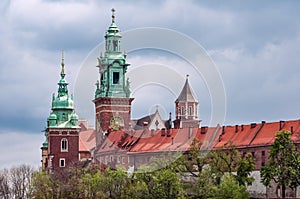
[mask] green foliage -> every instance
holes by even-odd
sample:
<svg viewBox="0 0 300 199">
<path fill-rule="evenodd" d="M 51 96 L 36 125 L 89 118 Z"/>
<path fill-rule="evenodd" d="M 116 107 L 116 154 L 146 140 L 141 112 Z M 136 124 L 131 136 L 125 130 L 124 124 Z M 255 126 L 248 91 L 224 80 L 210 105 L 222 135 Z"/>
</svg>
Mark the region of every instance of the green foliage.
<svg viewBox="0 0 300 199">
<path fill-rule="evenodd" d="M 273 144 L 271 149 L 269 153 L 269 161 L 265 166 L 261 168 L 261 173 L 262 183 L 267 186 L 271 186 L 271 181 L 273 180 L 280 185 L 282 189 L 282 194 L 285 198 L 285 191 L 286 187 L 295 188 L 300 184 L 299 178 L 300 174 L 299 162 L 300 162 L 299 152 L 297 152 L 294 144 L 291 138 L 291 132 L 287 131 L 282 131 L 277 133 Z"/>
<path fill-rule="evenodd" d="M 245 186 L 243 185 L 239 185 L 233 176 L 229 174 L 227 174 L 223 176 L 223 179 L 219 187 L 216 191 L 215 199 L 225 199 L 223 198 L 230 199 L 245 199 L 249 198 L 249 194 L 247 191 Z"/>
<path fill-rule="evenodd" d="M 195 183 L 192 183 L 192 188 L 188 191 L 192 194 L 190 198 L 205 199 L 209 198 L 213 198 L 215 195 L 217 190 L 217 186 L 214 183 L 212 173 L 208 170 L 203 170 L 200 174 L 199 172 L 199 177 L 197 178 Z"/>
<path fill-rule="evenodd" d="M 250 185 L 253 183 L 254 179 L 251 175 L 250 177 L 251 172 L 255 169 L 254 161 L 252 155 L 249 153 L 247 153 L 237 164 L 237 174 L 235 177 L 239 185 Z"/>
<path fill-rule="evenodd" d="M 211 171 L 214 175 L 215 184 L 219 185 L 221 182 L 222 177 L 227 173 L 229 173 L 234 176 L 239 185 L 251 185 L 254 180 L 254 178 L 250 176 L 251 173 L 254 169 L 254 161 L 251 154 L 246 154 L 243 158 L 238 151 L 235 147 L 233 143 L 229 143 L 227 146 L 220 150 L 215 150 L 210 153 L 208 159 L 209 157 L 209 163 Z"/>
<path fill-rule="evenodd" d="M 212 151 L 208 154 L 201 151 L 201 143 L 196 140 L 194 140 L 190 151 L 181 157 L 176 153 L 167 153 L 152 159 L 151 165 L 146 165 L 129 176 L 123 169 L 113 170 L 108 169 L 103 172 L 96 166 L 83 169 L 79 168 L 68 168 L 51 173 L 43 172 L 34 172 L 31 178 L 26 181 L 31 183 L 27 186 L 26 198 L 44 199 L 53 198 L 76 199 L 96 199 L 115 198 L 128 199 L 132 198 L 151 199 L 195 198 L 202 199 L 225 198 L 247 198 L 248 194 L 245 188 L 245 184 L 251 184 L 253 179 L 249 176 L 254 167 L 252 156 L 248 154 L 243 159 L 233 145 L 229 145 L 221 150 L 216 151 Z M 1 185 L 5 185 L 6 176 L 0 173 L 0 179 Z M 299 159 L 294 160 L 299 162 Z"/>
</svg>

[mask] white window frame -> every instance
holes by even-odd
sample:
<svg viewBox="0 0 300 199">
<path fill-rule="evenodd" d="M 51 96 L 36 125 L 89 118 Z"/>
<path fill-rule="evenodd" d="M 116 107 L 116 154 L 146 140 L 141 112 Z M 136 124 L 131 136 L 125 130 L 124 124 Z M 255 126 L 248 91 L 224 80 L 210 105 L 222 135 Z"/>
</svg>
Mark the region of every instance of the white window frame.
<svg viewBox="0 0 300 199">
<path fill-rule="evenodd" d="M 120 158 L 121 160 L 120 156 L 117 156 L 117 163 L 121 164 L 120 163 L 121 161 Z"/>
<path fill-rule="evenodd" d="M 122 157 L 122 164 L 125 164 L 125 157 Z"/>
<path fill-rule="evenodd" d="M 60 158 L 59 161 L 59 167 L 66 167 L 66 162 L 65 158 Z M 63 161 L 63 165 L 62 163 Z"/>
<path fill-rule="evenodd" d="M 67 138 L 62 138 L 61 141 L 61 152 L 68 152 L 68 142 Z M 65 146 L 63 149 L 63 142 L 65 142 Z"/>
</svg>

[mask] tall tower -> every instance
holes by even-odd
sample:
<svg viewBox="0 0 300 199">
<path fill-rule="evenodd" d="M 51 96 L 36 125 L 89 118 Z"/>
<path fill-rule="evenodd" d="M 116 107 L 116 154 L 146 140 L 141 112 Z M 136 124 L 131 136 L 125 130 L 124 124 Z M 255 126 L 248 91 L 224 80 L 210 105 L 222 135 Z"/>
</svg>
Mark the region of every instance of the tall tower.
<svg viewBox="0 0 300 199">
<path fill-rule="evenodd" d="M 196 127 L 198 128 L 200 124 L 200 120 L 198 118 L 198 102 L 195 97 L 189 84 L 188 80 L 189 74 L 188 76 L 187 74 L 185 83 L 181 92 L 177 99 L 176 98 L 175 105 L 176 119 L 174 122 L 174 128 L 183 128 Z"/>
<path fill-rule="evenodd" d="M 104 57 L 101 52 L 98 59 L 98 63 L 97 67 L 99 68 L 100 79 L 97 81 L 96 86 L 95 98 L 93 102 L 95 103 L 96 116 L 96 132 L 104 132 L 110 129 L 116 130 L 121 129 L 129 130 L 130 123 L 131 107 L 131 103 L 134 98 L 130 98 L 129 79 L 125 76 L 127 69 L 129 65 L 126 61 L 126 53 L 121 53 L 121 36 L 120 31 L 115 22 L 115 11 L 116 10 L 112 9 L 112 21 L 105 35 L 105 50 Z"/>
<path fill-rule="evenodd" d="M 42 151 L 42 168 L 50 170 L 50 171 L 57 170 L 70 166 L 78 162 L 79 155 L 79 134 L 80 128 L 78 125 L 78 117 L 75 113 L 74 107 L 73 96 L 69 96 L 67 86 L 69 85 L 65 79 L 64 64 L 64 53 L 62 52 L 61 74 L 60 72 L 61 79 L 58 83 L 58 93 L 56 97 L 53 93 L 52 102 L 52 111 L 50 115 L 47 120 L 47 127 L 45 131 L 46 140 L 41 147 Z"/>
</svg>

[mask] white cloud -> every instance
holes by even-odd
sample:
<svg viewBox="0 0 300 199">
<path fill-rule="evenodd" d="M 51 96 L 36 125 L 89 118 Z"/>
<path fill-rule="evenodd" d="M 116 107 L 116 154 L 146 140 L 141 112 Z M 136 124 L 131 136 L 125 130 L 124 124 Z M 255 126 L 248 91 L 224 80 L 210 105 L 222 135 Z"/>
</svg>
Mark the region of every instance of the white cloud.
<svg viewBox="0 0 300 199">
<path fill-rule="evenodd" d="M 51 94 L 57 91 L 57 81 L 59 80 L 60 52 L 63 47 L 66 52 L 66 63 L 67 79 L 70 84 L 69 90 L 72 91 L 76 81 L 76 76 L 80 66 L 90 50 L 104 39 L 104 33 L 110 22 L 110 10 L 113 6 L 116 10 L 116 21 L 122 31 L 148 26 L 170 28 L 188 35 L 204 46 L 210 53 L 220 70 L 225 84 L 228 104 L 227 111 L 227 123 L 235 123 L 265 120 L 293 119 L 300 117 L 297 109 L 300 100 L 299 87 L 300 62 L 298 58 L 300 50 L 300 24 L 298 24 L 300 3 L 296 1 L 283 2 L 279 1 L 268 2 L 254 1 L 238 4 L 234 1 L 229 1 L 225 4 L 208 1 L 189 1 L 185 2 L 169 0 L 153 2 L 143 1 L 95 1 L 91 0 L 81 1 L 51 1 L 31 0 L 25 1 L 18 0 L 14 1 L 0 1 L 0 31 L 1 35 L 0 42 L 0 87 L 1 91 L 0 106 L 0 129 L 6 129 L 6 138 L 1 133 L 1 139 L 14 141 L 8 134 L 16 128 L 28 132 L 37 132 L 43 129 L 50 110 Z M 137 65 L 150 63 L 168 67 L 176 72 L 187 73 L 179 68 L 187 63 L 173 57 L 155 56 L 128 56 L 130 62 Z M 210 103 L 205 84 L 191 75 L 191 83 L 200 103 L 200 119 L 209 118 Z M 166 110 L 173 109 L 173 100 L 170 94 L 163 96 L 159 89 L 160 98 L 165 104 Z M 92 106 L 94 84 L 97 76 L 90 85 L 83 85 L 91 88 L 87 101 Z M 138 103 L 139 99 L 135 99 L 136 105 L 133 109 L 137 113 L 148 113 L 148 109 L 144 111 Z M 96 73 L 96 56 L 89 66 Z M 147 100 L 146 96 L 137 93 L 138 98 Z M 29 135 L 19 137 L 29 140 Z M 39 139 L 40 133 L 31 139 Z M 39 145 L 33 149 L 39 152 Z M 93 107 L 89 114 L 93 117 Z M 75 96 L 75 102 L 79 99 Z M 188 73 L 193 74 L 189 69 Z M 38 140 L 39 144 L 43 141 Z"/>
<path fill-rule="evenodd" d="M 20 132 L 6 132 L 4 133 L 0 132 L 0 144 L 2 153 L 0 163 L 0 169 L 6 168 L 10 168 L 11 166 L 15 166 L 23 164 L 33 165 L 37 170 L 41 165 L 41 153 L 40 149 L 41 145 L 45 138 L 42 134 L 32 134 Z"/>
</svg>

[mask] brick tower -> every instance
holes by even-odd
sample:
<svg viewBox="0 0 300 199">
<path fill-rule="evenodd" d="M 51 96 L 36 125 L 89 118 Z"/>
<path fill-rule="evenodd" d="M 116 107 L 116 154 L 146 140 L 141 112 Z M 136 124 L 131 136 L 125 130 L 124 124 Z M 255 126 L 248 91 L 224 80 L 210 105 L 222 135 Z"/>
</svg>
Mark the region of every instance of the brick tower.
<svg viewBox="0 0 300 199">
<path fill-rule="evenodd" d="M 189 84 L 188 79 L 189 75 L 186 76 L 186 81 L 182 90 L 180 94 L 176 100 L 175 103 L 176 120 L 174 122 L 174 128 L 187 128 L 191 127 L 194 128 L 198 128 L 200 124 L 200 120 L 198 118 L 198 102 L 195 97 Z"/>
<path fill-rule="evenodd" d="M 64 57 L 62 52 L 61 74 L 60 72 L 61 79 L 58 83 L 58 93 L 56 97 L 53 93 L 52 104 L 52 111 L 50 115 L 47 120 L 47 127 L 45 131 L 46 139 L 41 148 L 42 152 L 42 168 L 51 171 L 59 170 L 77 163 L 79 157 L 78 153 L 79 149 L 79 134 L 80 128 L 78 125 L 78 117 L 75 113 L 74 108 L 73 95 L 69 96 L 67 87 L 68 83 L 65 79 L 64 64 Z"/>
<path fill-rule="evenodd" d="M 95 99 L 94 99 L 96 115 L 95 114 L 96 126 L 96 130 L 98 135 L 109 130 L 117 130 L 121 129 L 128 130 L 130 126 L 131 107 L 131 103 L 134 98 L 130 98 L 129 80 L 125 76 L 127 69 L 129 65 L 126 61 L 126 54 L 121 52 L 121 36 L 120 31 L 115 22 L 115 18 L 114 9 L 112 9 L 112 22 L 107 31 L 105 35 L 105 50 L 104 57 L 101 52 L 98 60 L 98 64 L 97 66 L 99 69 L 100 78 L 97 82 L 96 86 Z"/>
</svg>

